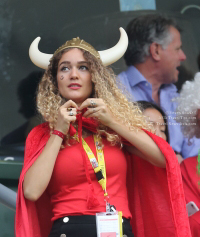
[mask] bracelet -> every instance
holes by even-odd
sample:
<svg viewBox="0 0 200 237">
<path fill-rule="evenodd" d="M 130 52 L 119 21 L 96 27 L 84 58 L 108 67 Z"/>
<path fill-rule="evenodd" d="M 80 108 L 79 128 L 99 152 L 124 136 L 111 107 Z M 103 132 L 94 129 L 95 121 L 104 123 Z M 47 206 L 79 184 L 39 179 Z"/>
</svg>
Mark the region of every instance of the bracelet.
<svg viewBox="0 0 200 237">
<path fill-rule="evenodd" d="M 62 138 L 63 140 L 65 138 L 65 134 L 57 130 L 54 130 L 52 134 L 56 135 Z"/>
</svg>

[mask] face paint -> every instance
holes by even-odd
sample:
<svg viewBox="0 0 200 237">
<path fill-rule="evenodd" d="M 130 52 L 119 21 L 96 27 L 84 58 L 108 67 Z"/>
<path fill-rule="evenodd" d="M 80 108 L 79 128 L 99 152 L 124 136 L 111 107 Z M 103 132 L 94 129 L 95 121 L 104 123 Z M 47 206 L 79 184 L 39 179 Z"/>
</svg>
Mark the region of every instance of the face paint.
<svg viewBox="0 0 200 237">
<path fill-rule="evenodd" d="M 63 74 L 62 76 L 61 74 L 60 80 L 63 80 L 64 78 Z"/>
</svg>

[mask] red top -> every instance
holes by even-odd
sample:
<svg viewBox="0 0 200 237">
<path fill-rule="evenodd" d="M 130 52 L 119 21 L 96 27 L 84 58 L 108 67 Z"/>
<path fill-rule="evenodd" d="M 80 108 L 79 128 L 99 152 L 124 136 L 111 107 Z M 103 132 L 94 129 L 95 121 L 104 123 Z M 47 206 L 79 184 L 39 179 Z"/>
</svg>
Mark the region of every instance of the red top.
<svg viewBox="0 0 200 237">
<path fill-rule="evenodd" d="M 87 158 L 87 164 L 94 189 L 95 196 L 100 203 L 101 204 L 89 210 L 87 206 L 88 188 L 88 184 L 82 159 L 82 155 L 79 144 L 74 144 L 76 145 L 69 146 L 60 151 L 57 158 L 52 176 L 48 188 L 48 193 L 50 194 L 52 207 L 53 216 L 52 221 L 67 215 L 94 215 L 99 212 L 105 212 L 106 210 L 104 198 L 104 193 L 97 179 L 89 160 Z M 103 139 L 103 148 L 106 170 L 107 179 L 106 181 L 107 191 L 110 198 L 110 204 L 115 206 L 118 211 L 122 211 L 124 217 L 131 218 L 131 214 L 128 207 L 128 202 L 126 185 L 127 165 L 126 159 L 122 150 L 116 146 L 110 146 L 110 144 L 107 140 Z M 88 136 L 85 140 L 97 159 L 97 157 L 93 136 Z"/>
</svg>

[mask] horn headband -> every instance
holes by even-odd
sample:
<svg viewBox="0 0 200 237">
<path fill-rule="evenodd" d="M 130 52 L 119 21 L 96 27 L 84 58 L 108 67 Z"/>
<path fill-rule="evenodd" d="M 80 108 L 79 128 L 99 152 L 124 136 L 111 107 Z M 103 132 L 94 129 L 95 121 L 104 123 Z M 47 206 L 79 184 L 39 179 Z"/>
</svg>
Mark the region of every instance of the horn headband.
<svg viewBox="0 0 200 237">
<path fill-rule="evenodd" d="M 71 39 L 73 40 L 66 41 L 66 43 L 60 47 L 54 52 L 54 56 L 63 50 L 69 48 L 79 48 L 89 52 L 94 56 L 99 59 L 100 57 L 99 53 L 95 49 L 95 48 L 88 43 L 83 40 L 82 40 L 78 37 L 76 38 Z"/>
<path fill-rule="evenodd" d="M 47 69 L 49 64 L 50 59 L 58 53 L 65 49 L 70 48 L 79 48 L 84 49 L 84 50 L 89 52 L 98 59 L 101 59 L 104 65 L 107 66 L 115 62 L 121 58 L 124 54 L 128 46 L 128 38 L 126 33 L 124 29 L 120 27 L 120 34 L 121 32 L 120 38 L 117 44 L 113 47 L 109 49 L 102 51 L 96 51 L 93 46 L 92 46 L 83 40 L 82 40 L 78 37 L 66 42 L 66 43 L 57 49 L 53 55 L 51 54 L 46 54 L 39 51 L 38 46 L 40 39 L 40 37 L 38 37 L 34 40 L 30 46 L 29 51 L 29 55 L 32 62 L 37 66 L 44 69 Z"/>
</svg>

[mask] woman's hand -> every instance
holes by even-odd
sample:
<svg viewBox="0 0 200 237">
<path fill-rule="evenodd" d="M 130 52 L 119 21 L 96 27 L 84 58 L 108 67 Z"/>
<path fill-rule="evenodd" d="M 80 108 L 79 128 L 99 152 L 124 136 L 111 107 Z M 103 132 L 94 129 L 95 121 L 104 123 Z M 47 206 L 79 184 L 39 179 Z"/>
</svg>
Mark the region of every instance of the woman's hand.
<svg viewBox="0 0 200 237">
<path fill-rule="evenodd" d="M 82 110 L 87 107 L 87 111 L 82 115 L 87 118 L 92 117 L 97 118 L 101 123 L 107 126 L 129 142 L 134 146 L 129 149 L 131 153 L 139 155 L 146 160 L 152 164 L 159 167 L 165 168 L 166 166 L 166 162 L 164 157 L 162 153 L 158 147 L 155 143 L 144 131 L 140 130 L 136 132 L 137 131 L 131 131 L 129 128 L 119 121 L 116 120 L 102 99 L 91 98 L 87 98 L 82 104 L 78 110 Z"/>
<path fill-rule="evenodd" d="M 82 103 L 79 109 L 80 110 L 84 110 L 82 109 L 87 108 L 87 110 L 83 115 L 83 117 L 87 118 L 91 117 L 96 118 L 103 124 L 109 127 L 112 122 L 114 119 L 111 112 L 110 111 L 107 107 L 103 100 L 98 98 L 88 98 Z"/>
<path fill-rule="evenodd" d="M 52 134 L 49 139 L 46 145 L 41 153 L 26 173 L 24 180 L 23 185 L 24 196 L 28 199 L 32 201 L 36 201 L 42 194 L 46 189 L 48 185 L 51 178 L 54 167 L 63 139 L 55 134 Z M 66 135 L 69 129 L 70 123 L 75 121 L 78 107 L 75 102 L 70 100 L 63 105 L 59 108 L 57 122 L 55 128 Z"/>
<path fill-rule="evenodd" d="M 70 123 L 76 121 L 76 116 L 78 107 L 74 101 L 70 100 L 63 105 L 59 108 L 57 122 L 55 128 L 57 130 L 65 134 L 67 134 L 69 129 Z"/>
</svg>

